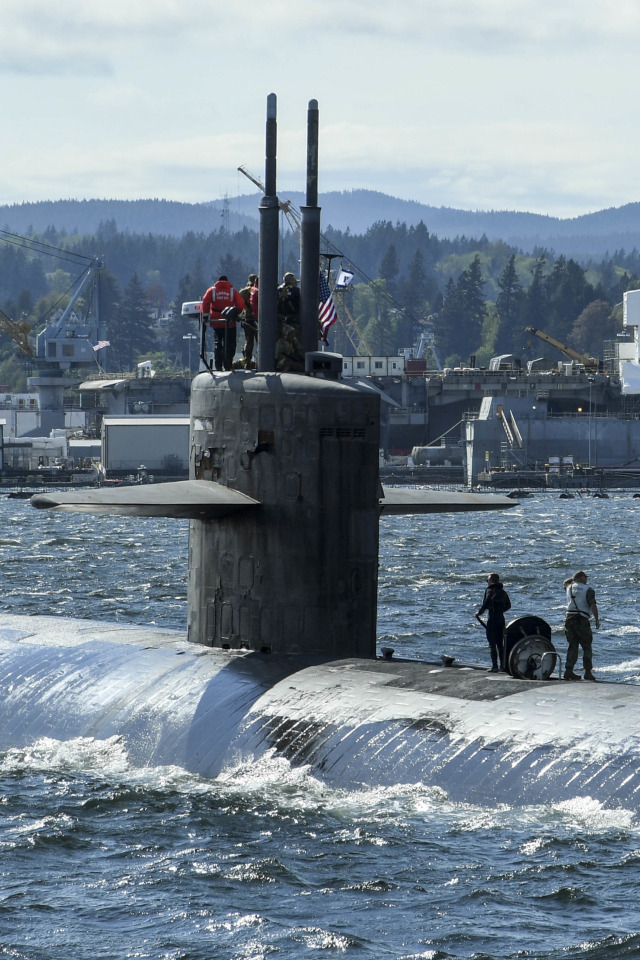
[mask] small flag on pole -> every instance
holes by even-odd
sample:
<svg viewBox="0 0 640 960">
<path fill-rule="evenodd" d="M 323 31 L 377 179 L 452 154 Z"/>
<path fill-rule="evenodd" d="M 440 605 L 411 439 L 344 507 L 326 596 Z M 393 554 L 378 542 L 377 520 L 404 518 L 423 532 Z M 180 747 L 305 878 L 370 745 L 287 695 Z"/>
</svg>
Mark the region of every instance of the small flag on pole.
<svg viewBox="0 0 640 960">
<path fill-rule="evenodd" d="M 102 340 L 97 343 L 91 345 L 95 353 L 102 349 L 106 347 L 110 346 L 110 342 L 106 340 Z"/>
<path fill-rule="evenodd" d="M 350 284 L 353 280 L 354 276 L 353 272 L 342 269 L 340 269 L 336 282 L 335 287 L 338 289 L 346 289 Z"/>
<path fill-rule="evenodd" d="M 333 301 L 330 289 L 326 278 L 321 272 L 319 282 L 319 295 L 320 299 L 319 306 L 319 319 L 321 338 L 326 344 L 327 341 L 327 334 L 330 326 L 337 321 L 337 313 Z"/>
</svg>

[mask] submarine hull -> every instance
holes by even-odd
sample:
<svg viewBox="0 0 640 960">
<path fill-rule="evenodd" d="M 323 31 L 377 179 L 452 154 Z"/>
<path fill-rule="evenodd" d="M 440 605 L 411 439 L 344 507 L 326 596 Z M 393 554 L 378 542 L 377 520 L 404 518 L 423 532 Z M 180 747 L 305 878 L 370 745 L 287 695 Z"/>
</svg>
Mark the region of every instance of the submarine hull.
<svg viewBox="0 0 640 960">
<path fill-rule="evenodd" d="M 5 616 L 0 621 L 0 749 L 24 747 L 45 736 L 62 741 L 81 737 L 120 738 L 132 766 L 175 765 L 209 778 L 267 756 L 280 756 L 332 784 L 357 789 L 383 785 L 422 784 L 443 789 L 451 799 L 481 804 L 540 804 L 588 796 L 608 807 L 640 808 L 640 686 L 620 683 L 572 684 L 555 680 L 529 681 L 490 672 L 481 667 L 397 660 L 332 660 L 222 650 L 190 644 L 181 634 L 154 629 L 42 617 Z"/>
</svg>

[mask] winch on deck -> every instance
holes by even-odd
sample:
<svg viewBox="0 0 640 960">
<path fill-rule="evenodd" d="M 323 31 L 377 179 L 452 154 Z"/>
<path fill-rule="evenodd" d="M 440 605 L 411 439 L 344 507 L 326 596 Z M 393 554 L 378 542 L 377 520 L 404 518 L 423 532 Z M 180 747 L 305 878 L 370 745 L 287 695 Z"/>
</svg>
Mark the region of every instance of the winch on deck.
<svg viewBox="0 0 640 960">
<path fill-rule="evenodd" d="M 551 639 L 551 628 L 548 623 L 538 616 L 524 616 L 511 621 L 507 626 L 505 632 L 505 664 L 509 673 L 517 679 L 546 680 L 550 678 L 559 659 Z"/>
</svg>

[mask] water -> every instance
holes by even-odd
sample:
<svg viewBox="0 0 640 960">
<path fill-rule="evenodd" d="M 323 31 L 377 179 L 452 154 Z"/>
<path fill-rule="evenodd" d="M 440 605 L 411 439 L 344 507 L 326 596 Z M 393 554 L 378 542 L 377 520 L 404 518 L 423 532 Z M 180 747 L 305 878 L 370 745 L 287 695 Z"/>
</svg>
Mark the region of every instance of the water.
<svg viewBox="0 0 640 960">
<path fill-rule="evenodd" d="M 605 811 L 587 797 L 554 806 L 488 809 L 455 803 L 428 785 L 354 792 L 329 788 L 306 772 L 275 759 L 231 771 L 211 782 L 173 768 L 133 769 L 120 742 L 115 741 L 38 742 L 0 756 L 0 957 L 52 960 L 147 958 L 157 960 L 258 960 L 262 958 L 395 958 L 430 960 L 508 958 L 607 960 L 640 955 L 640 824 L 628 810 Z M 489 661 L 483 632 L 473 619 L 490 569 L 501 573 L 513 604 L 512 615 L 538 614 L 549 621 L 561 650 L 562 580 L 575 569 L 586 568 L 604 619 L 595 641 L 595 671 L 606 679 L 640 680 L 640 627 L 638 618 L 640 554 L 635 521 L 640 502 L 625 492 L 606 500 L 539 495 L 502 514 L 382 519 L 379 639 L 402 656 L 436 657 L 445 652 L 464 660 Z M 3 577 L 2 611 L 124 621 L 183 629 L 186 617 L 186 522 L 45 514 L 18 500 L 0 503 L 0 555 Z"/>
</svg>

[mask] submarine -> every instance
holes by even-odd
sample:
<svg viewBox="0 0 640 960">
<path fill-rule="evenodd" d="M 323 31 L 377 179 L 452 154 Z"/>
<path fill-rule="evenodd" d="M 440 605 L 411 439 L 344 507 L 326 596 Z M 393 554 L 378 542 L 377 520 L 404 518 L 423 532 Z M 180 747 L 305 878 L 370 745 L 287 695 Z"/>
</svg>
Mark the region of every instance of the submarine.
<svg viewBox="0 0 640 960">
<path fill-rule="evenodd" d="M 116 514 L 137 518 L 161 516 L 190 520 L 187 632 L 39 616 L 0 615 L 0 750 L 27 746 L 36 739 L 119 738 L 133 766 L 174 765 L 210 779 L 266 757 L 282 758 L 329 783 L 350 788 L 419 784 L 440 788 L 454 801 L 484 804 L 530 805 L 590 796 L 605 806 L 638 809 L 640 793 L 640 689 L 632 684 L 573 684 L 564 682 L 548 626 L 537 617 L 522 617 L 507 627 L 508 673 L 491 674 L 485 667 L 442 659 L 437 662 L 409 660 L 375 649 L 379 531 L 387 514 L 506 510 L 515 505 L 509 496 L 381 487 L 378 467 L 380 395 L 359 382 L 341 381 L 339 356 L 317 350 L 319 211 L 317 204 L 318 107 L 312 100 L 308 112 L 307 204 L 302 210 L 300 335 L 306 359 L 304 372 L 276 371 L 277 304 L 276 98 L 267 99 L 265 194 L 260 205 L 260 334 L 257 370 L 217 373 L 207 362 L 205 321 L 200 332 L 202 369 L 192 381 L 189 481 L 34 495 L 34 508 Z"/>
</svg>

